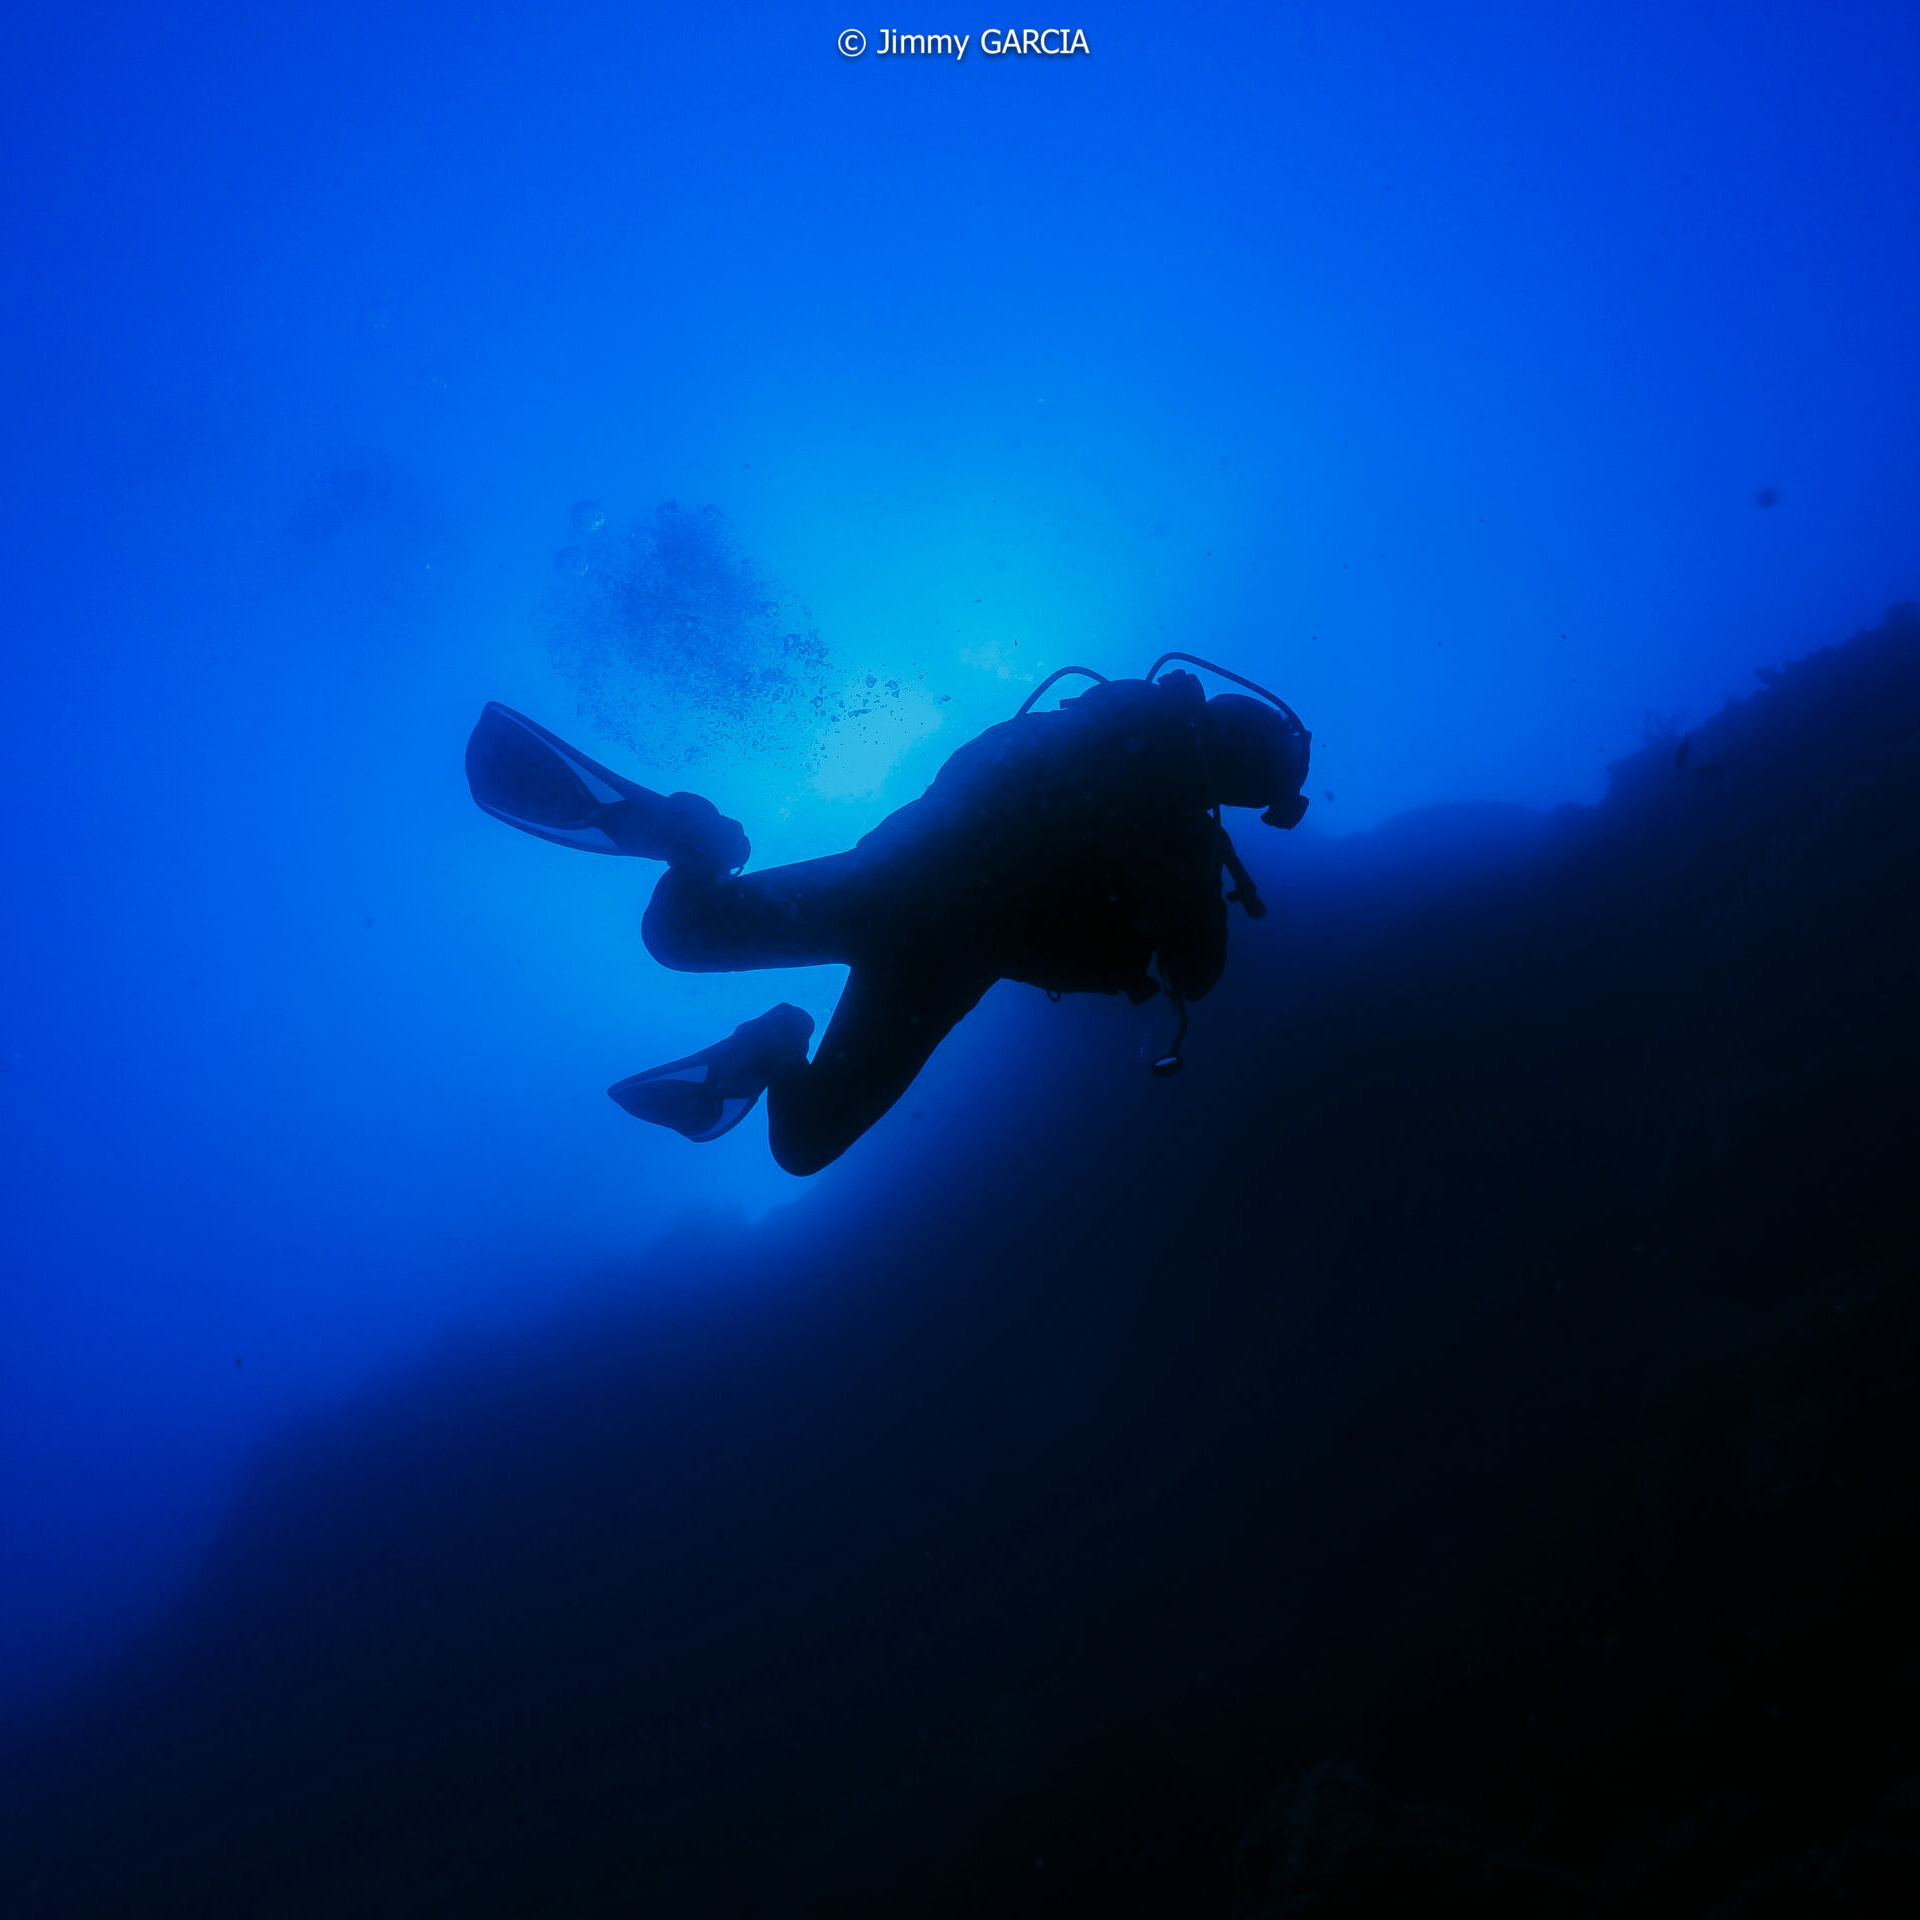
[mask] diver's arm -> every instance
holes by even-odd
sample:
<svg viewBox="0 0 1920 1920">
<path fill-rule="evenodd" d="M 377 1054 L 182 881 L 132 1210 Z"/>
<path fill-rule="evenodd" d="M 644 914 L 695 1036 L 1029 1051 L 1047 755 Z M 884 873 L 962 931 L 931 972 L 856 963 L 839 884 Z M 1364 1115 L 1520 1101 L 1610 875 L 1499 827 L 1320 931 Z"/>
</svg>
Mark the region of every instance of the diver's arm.
<svg viewBox="0 0 1920 1920">
<path fill-rule="evenodd" d="M 1217 863 L 1207 863 L 1204 886 L 1196 884 L 1165 918 L 1165 931 L 1157 944 L 1157 958 L 1170 990 L 1183 999 L 1197 1000 L 1211 990 L 1225 970 L 1228 939 L 1228 910 L 1219 888 Z"/>
<path fill-rule="evenodd" d="M 1227 918 L 1225 902 L 1216 894 L 1211 912 L 1203 925 L 1183 927 L 1179 934 L 1162 941 L 1157 957 L 1172 992 L 1183 1000 L 1197 1000 L 1211 990 L 1224 972 L 1227 941 Z"/>
<path fill-rule="evenodd" d="M 1224 827 L 1216 825 L 1217 848 L 1220 864 L 1231 875 L 1234 885 L 1224 898 L 1240 904 L 1250 920 L 1258 920 L 1264 917 L 1267 910 L 1248 871 L 1241 862 Z"/>
</svg>

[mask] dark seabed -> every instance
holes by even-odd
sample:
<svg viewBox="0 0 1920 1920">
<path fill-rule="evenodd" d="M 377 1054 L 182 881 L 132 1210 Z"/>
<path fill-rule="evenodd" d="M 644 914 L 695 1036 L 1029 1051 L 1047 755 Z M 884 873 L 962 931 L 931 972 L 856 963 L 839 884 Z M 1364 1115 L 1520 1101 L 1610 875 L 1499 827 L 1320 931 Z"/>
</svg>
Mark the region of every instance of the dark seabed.
<svg viewBox="0 0 1920 1920">
<path fill-rule="evenodd" d="M 979 1016 L 1002 1064 L 951 1100 L 905 1103 L 917 1144 L 887 1202 L 853 1213 L 822 1191 L 756 1225 L 691 1220 L 645 1261 L 689 1277 L 669 1308 L 623 1305 L 623 1272 L 535 1339 L 464 1345 L 304 1430 L 259 1465 L 194 1593 L 168 1624 L 21 1737 L 9 1765 L 0 1910 L 10 1916 L 1181 1916 L 1909 1913 L 1920 1909 L 1920 1578 L 1911 1547 L 1920 1474 L 1920 1304 L 1913 1224 L 1920 959 L 1920 620 L 1911 609 L 1622 763 L 1597 808 L 1432 811 L 1358 838 L 1259 847 L 1279 939 L 1245 937 L 1170 1086 L 1112 1046 L 1111 1005 L 1001 990 Z"/>
</svg>

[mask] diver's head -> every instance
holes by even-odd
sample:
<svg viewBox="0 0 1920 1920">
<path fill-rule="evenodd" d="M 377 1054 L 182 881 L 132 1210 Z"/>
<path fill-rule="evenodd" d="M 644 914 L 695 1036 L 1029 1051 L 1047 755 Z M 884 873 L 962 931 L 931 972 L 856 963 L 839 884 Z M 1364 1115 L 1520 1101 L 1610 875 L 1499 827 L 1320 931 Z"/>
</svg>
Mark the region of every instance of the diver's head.
<svg viewBox="0 0 1920 1920">
<path fill-rule="evenodd" d="M 1310 736 L 1294 719 L 1262 701 L 1238 694 L 1222 694 L 1207 700 L 1199 721 L 1200 741 L 1215 804 L 1266 809 L 1263 818 L 1269 826 L 1292 827 L 1304 815 L 1308 802 L 1299 794 L 1308 772 Z"/>
</svg>

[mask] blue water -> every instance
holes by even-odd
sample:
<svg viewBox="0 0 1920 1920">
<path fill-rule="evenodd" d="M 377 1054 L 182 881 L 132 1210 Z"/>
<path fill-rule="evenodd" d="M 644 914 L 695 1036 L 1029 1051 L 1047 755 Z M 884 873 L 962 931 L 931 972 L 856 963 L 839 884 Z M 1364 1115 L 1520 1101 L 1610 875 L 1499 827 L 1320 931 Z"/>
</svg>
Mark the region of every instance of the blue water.
<svg viewBox="0 0 1920 1920">
<path fill-rule="evenodd" d="M 1172 646 L 1225 660 L 1282 691 L 1316 733 L 1308 834 L 1342 836 L 1435 801 L 1588 802 L 1646 736 L 1701 721 L 1764 666 L 1840 639 L 1920 587 L 1920 173 L 1909 100 L 1920 29 L 1907 5 L 1095 7 L 1084 58 L 841 56 L 846 7 L 666 14 L 588 3 L 563 9 L 64 7 L 18 23 L 1 82 L 7 732 L 0 1027 L 6 1287 L 0 1298 L 0 1698 L 12 1711 L 88 1670 L 183 1592 L 258 1448 L 432 1351 L 538 1320 L 590 1287 L 650 1283 L 645 1247 L 689 1207 L 760 1220 L 804 1191 L 771 1166 L 758 1120 L 705 1150 L 635 1126 L 601 1096 L 609 1080 L 705 1043 L 783 995 L 825 1018 L 839 976 L 669 976 L 638 945 L 645 876 L 507 833 L 469 804 L 460 749 L 483 700 L 505 699 L 638 777 L 706 792 L 748 825 L 761 864 L 845 847 L 1060 664 L 1132 674 Z M 716 625 L 731 673 L 685 687 L 592 620 L 567 554 L 658 535 L 664 503 L 697 520 L 711 580 L 765 597 Z M 915 1100 L 971 1114 L 1006 1072 L 993 1002 L 943 1048 Z M 905 1165 L 897 1118 L 812 1184 L 855 1211 Z M 1285 895 L 1289 844 L 1250 828 L 1246 853 L 1270 895 Z M 818 641 L 803 684 L 758 680 L 787 633 Z"/>
</svg>

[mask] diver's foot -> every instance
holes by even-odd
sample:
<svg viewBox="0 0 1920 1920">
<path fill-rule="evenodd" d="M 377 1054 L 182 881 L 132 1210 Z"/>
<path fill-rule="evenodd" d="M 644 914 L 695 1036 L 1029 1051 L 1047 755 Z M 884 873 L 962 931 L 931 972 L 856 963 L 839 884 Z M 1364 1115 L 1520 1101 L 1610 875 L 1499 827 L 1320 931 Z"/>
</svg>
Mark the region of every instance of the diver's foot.
<svg viewBox="0 0 1920 1920">
<path fill-rule="evenodd" d="M 651 843 L 660 850 L 647 856 L 663 859 L 672 867 L 731 874 L 746 864 L 751 846 L 740 822 L 721 815 L 713 802 L 692 793 L 673 793 L 660 802 L 656 816 L 649 824 Z"/>
<path fill-rule="evenodd" d="M 804 1062 L 815 1024 L 811 1015 L 792 1003 L 780 1003 L 763 1015 L 741 1024 L 724 1045 L 736 1050 L 735 1069 L 762 1090 L 784 1066 Z"/>
<path fill-rule="evenodd" d="M 744 866 L 751 848 L 742 827 L 701 796 L 683 793 L 662 796 L 613 772 L 525 716 L 490 701 L 473 731 L 466 751 L 466 769 L 473 798 L 486 812 L 527 833 L 584 850 L 654 859 L 717 875 Z"/>
<path fill-rule="evenodd" d="M 685 1059 L 629 1077 L 608 1089 L 609 1097 L 634 1117 L 669 1127 L 696 1143 L 717 1139 L 743 1119 L 781 1068 L 804 1063 L 815 1022 L 804 1010 L 784 1002 L 758 1018 L 741 1024 L 728 1039 Z"/>
</svg>

